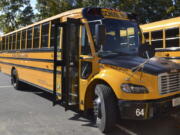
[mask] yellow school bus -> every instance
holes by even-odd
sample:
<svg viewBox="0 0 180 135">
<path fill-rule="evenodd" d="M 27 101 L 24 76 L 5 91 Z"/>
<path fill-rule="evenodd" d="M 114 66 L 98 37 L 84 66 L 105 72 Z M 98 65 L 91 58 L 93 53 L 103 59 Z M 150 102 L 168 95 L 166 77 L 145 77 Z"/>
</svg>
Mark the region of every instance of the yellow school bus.
<svg viewBox="0 0 180 135">
<path fill-rule="evenodd" d="M 115 10 L 103 8 L 82 8 L 65 12 L 17 30 L 6 34 L 2 36 L 0 57 L 1 71 L 11 76 L 12 85 L 17 89 L 22 89 L 26 83 L 42 89 L 54 95 L 54 105 L 59 101 L 68 109 L 75 108 L 80 111 L 92 111 L 98 126 L 102 132 L 108 132 L 114 127 L 119 118 L 134 119 L 150 119 L 163 110 L 167 113 L 168 109 L 180 106 L 180 65 L 166 60 L 154 57 L 154 51 L 152 47 L 148 45 L 141 45 L 140 30 L 135 20 L 135 17 L 131 14 Z"/>
<path fill-rule="evenodd" d="M 176 17 L 174 18 L 168 19 L 151 23 L 142 25 L 140 26 L 143 32 L 145 40 L 150 44 L 154 45 L 154 46 L 156 49 L 156 56 L 162 57 L 172 60 L 172 61 L 180 63 L 180 17 Z"/>
</svg>

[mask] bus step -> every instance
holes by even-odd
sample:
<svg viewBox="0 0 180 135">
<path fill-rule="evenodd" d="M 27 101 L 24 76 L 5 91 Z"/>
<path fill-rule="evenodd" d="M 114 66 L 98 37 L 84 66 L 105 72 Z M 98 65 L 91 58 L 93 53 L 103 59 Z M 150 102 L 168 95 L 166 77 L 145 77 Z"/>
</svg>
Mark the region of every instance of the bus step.
<svg viewBox="0 0 180 135">
<path fill-rule="evenodd" d="M 69 93 L 70 96 L 74 97 L 78 97 L 78 95 L 73 93 Z"/>
<path fill-rule="evenodd" d="M 73 102 L 69 102 L 68 105 L 70 106 L 74 106 L 78 104 L 74 102 Z"/>
</svg>

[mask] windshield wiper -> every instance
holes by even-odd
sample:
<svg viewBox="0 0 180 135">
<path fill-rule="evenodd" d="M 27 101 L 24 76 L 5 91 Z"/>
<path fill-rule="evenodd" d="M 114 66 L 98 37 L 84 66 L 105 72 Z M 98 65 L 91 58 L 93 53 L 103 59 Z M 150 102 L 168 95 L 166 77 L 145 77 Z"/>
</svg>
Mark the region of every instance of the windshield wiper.
<svg viewBox="0 0 180 135">
<path fill-rule="evenodd" d="M 99 57 L 104 57 L 102 58 L 106 57 L 110 57 L 117 56 L 119 53 L 111 51 L 99 51 L 98 54 Z"/>
<path fill-rule="evenodd" d="M 126 51 L 124 50 L 119 50 L 113 51 L 117 53 L 118 53 L 122 55 L 126 55 L 124 56 L 129 55 L 131 55 L 136 53 L 136 49 L 132 48 L 134 49 L 130 49 Z"/>
<path fill-rule="evenodd" d="M 133 74 L 129 75 L 131 76 L 126 79 L 128 81 L 133 77 L 134 73 L 139 71 L 142 70 L 143 71 L 145 64 L 147 64 L 151 59 L 148 54 L 146 50 L 146 54 L 148 59 L 146 60 L 142 63 L 135 67 L 134 67 L 131 69 L 132 73 Z"/>
</svg>

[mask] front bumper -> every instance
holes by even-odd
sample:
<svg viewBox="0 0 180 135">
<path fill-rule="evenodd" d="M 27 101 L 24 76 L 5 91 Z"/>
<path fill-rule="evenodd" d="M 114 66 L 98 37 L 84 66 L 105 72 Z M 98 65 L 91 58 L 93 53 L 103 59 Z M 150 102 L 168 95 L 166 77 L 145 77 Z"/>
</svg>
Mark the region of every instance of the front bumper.
<svg viewBox="0 0 180 135">
<path fill-rule="evenodd" d="M 170 112 L 175 108 L 179 108 L 180 110 L 180 104 L 178 103 L 174 103 L 175 99 L 176 101 L 180 101 L 180 94 L 173 96 L 156 100 L 137 101 L 133 101 L 121 100 L 118 101 L 118 105 L 120 113 L 120 117 L 124 119 L 133 119 L 137 120 L 150 119 L 154 117 L 155 116 L 166 113 Z"/>
</svg>

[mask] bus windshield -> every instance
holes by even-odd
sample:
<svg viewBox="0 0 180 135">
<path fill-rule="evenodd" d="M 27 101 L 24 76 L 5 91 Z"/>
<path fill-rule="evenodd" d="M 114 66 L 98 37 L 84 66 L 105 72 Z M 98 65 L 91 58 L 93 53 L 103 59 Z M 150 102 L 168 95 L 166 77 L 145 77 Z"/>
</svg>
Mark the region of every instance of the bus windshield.
<svg viewBox="0 0 180 135">
<path fill-rule="evenodd" d="M 91 31 L 93 35 L 94 41 L 95 39 L 95 24 L 100 23 L 104 24 L 106 28 L 106 40 L 104 45 L 103 46 L 102 51 L 105 53 L 115 53 L 127 55 L 137 55 L 138 50 L 139 38 L 139 30 L 138 25 L 134 22 L 126 20 L 105 19 L 103 19 L 101 20 L 95 21 L 94 20 L 91 24 L 90 22 Z"/>
</svg>

